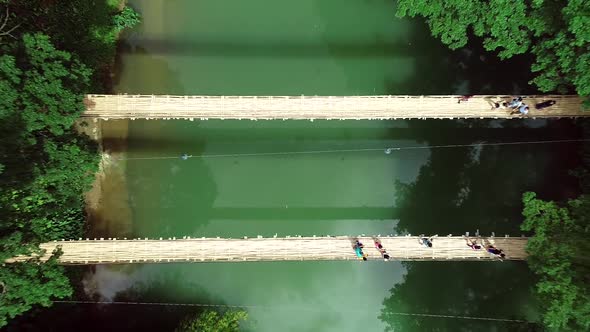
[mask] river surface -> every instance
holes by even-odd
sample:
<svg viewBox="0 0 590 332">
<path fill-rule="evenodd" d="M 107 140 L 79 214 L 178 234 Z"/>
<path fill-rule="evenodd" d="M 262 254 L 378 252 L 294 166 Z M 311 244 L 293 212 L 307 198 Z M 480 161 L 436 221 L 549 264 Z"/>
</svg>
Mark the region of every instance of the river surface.
<svg viewBox="0 0 590 332">
<path fill-rule="evenodd" d="M 387 147 L 423 147 L 429 145 L 572 138 L 578 134 L 568 121 L 256 121 L 137 121 L 124 122 L 127 138 L 119 145 L 125 177 L 118 187 L 127 211 L 109 222 L 123 227 L 104 227 L 93 232 L 102 236 L 137 237 L 319 235 L 474 233 L 520 236 L 520 195 L 532 189 L 551 199 L 575 194 L 575 185 L 566 172 L 575 162 L 572 145 L 476 146 L 406 150 L 384 153 Z M 130 0 L 130 4 L 144 16 L 142 25 L 125 34 L 120 48 L 116 92 L 135 94 L 289 95 L 441 94 L 528 92 L 526 72 L 507 83 L 500 73 L 519 65 L 518 61 L 502 64 L 473 48 L 451 52 L 432 37 L 421 21 L 396 19 L 393 1 L 371 0 L 232 1 L 228 0 Z M 431 314 L 537 320 L 537 309 L 531 295 L 533 279 L 525 263 L 431 262 L 280 262 L 252 263 L 174 264 L 98 267 L 90 278 L 95 298 L 159 302 L 249 305 L 251 331 L 315 331 L 320 332 L 383 331 L 388 326 L 398 331 L 498 331 L 526 329 L 523 324 L 400 315 L 396 313 Z M 187 308 L 101 307 L 78 316 L 105 322 L 118 317 L 117 323 L 132 329 L 172 329 Z M 104 132 L 123 123 L 106 122 Z M 177 158 L 184 152 L 194 157 L 187 160 Z"/>
</svg>

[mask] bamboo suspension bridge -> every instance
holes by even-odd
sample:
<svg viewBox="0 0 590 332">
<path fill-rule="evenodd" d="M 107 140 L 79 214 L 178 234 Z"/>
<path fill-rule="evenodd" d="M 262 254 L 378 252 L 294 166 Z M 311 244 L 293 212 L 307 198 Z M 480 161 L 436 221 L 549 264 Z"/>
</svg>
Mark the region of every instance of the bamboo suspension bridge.
<svg viewBox="0 0 590 332">
<path fill-rule="evenodd" d="M 181 96 L 159 95 L 100 95 L 92 94 L 85 97 L 86 112 L 81 116 L 86 118 L 117 119 L 247 119 L 255 120 L 290 119 L 335 119 L 424 119 L 428 118 L 443 119 L 472 118 L 517 118 L 521 116 L 510 114 L 511 109 L 493 108 L 494 102 L 510 101 L 511 96 L 489 96 L 477 95 L 464 102 L 458 103 L 460 96 L 453 95 L 419 96 L 384 95 L 378 96 Z M 527 117 L 538 118 L 581 117 L 590 116 L 590 112 L 584 112 L 581 98 L 573 95 L 538 95 L 525 97 L 524 102 L 531 107 Z M 554 99 L 557 103 L 550 107 L 537 110 L 534 105 Z"/>
<path fill-rule="evenodd" d="M 146 239 L 112 239 L 57 241 L 40 244 L 43 251 L 39 259 L 46 262 L 58 247 L 62 252 L 57 261 L 62 264 L 118 264 L 141 263 L 198 262 L 239 262 L 262 261 L 323 261 L 354 260 L 358 259 L 353 249 L 353 244 L 357 239 L 364 244 L 363 250 L 369 260 L 383 260 L 381 254 L 374 246 L 374 240 L 378 239 L 392 260 L 429 260 L 439 261 L 472 260 L 486 261 L 498 259 L 485 250 L 485 245 L 492 245 L 505 252 L 507 260 L 524 260 L 527 256 L 525 249 L 528 237 L 474 237 L 483 248 L 479 250 L 470 249 L 464 236 L 448 236 L 434 237 L 432 247 L 423 246 L 419 242 L 420 237 L 413 236 L 357 237 L 342 236 L 265 238 L 261 237 L 236 239 L 218 238 Z M 29 260 L 30 256 L 20 256 L 5 261 L 9 263 Z"/>
</svg>

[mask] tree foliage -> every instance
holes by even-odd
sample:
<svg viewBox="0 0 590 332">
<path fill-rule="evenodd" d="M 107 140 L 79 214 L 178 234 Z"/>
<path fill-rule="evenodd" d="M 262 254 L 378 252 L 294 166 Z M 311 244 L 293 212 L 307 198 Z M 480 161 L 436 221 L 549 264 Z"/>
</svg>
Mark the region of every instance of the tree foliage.
<svg viewBox="0 0 590 332">
<path fill-rule="evenodd" d="M 83 194 L 91 184 L 98 165 L 96 146 L 89 139 L 74 132 L 72 125 L 83 109 L 82 97 L 87 88 L 90 71 L 67 52 L 56 50 L 47 35 L 37 34 L 23 34 L 20 41 L 14 43 L 12 53 L 0 56 L 0 89 L 6 98 L 0 103 L 0 130 L 2 137 L 0 148 L 0 161 L 4 167 L 0 180 L 0 208 L 1 212 L 0 235 L 0 262 L 17 255 L 34 253 L 39 242 L 80 236 L 84 219 Z M 62 298 L 70 295 L 72 291 L 63 268 L 57 265 L 54 258 L 45 264 L 35 261 L 0 265 L 0 278 L 3 288 L 0 303 L 0 326 L 5 325 L 8 320 L 36 305 L 49 306 L 52 298 Z"/>
<path fill-rule="evenodd" d="M 49 36 L 56 48 L 76 55 L 80 62 L 93 70 L 93 75 L 91 81 L 93 92 L 100 92 L 111 87 L 110 82 L 114 64 L 117 38 L 122 29 L 139 23 L 141 17 L 129 7 L 122 6 L 123 0 L 97 0 L 93 1 L 85 0 L 53 1 L 39 0 L 2 0 L 6 3 L 5 7 L 0 0 L 0 14 L 7 8 L 11 16 L 10 23 L 20 27 L 11 33 L 15 38 L 8 38 L 0 36 L 0 42 L 10 42 L 18 39 L 22 33 L 30 33 L 41 32 Z"/>
<path fill-rule="evenodd" d="M 3 102 L 1 115 L 8 116 L 11 111 L 20 113 L 20 118 L 24 121 L 26 131 L 31 132 L 46 129 L 54 135 L 60 135 L 70 128 L 84 109 L 82 92 L 87 90 L 91 71 L 67 52 L 56 50 L 47 35 L 38 34 L 23 34 L 22 39 L 22 50 L 18 49 L 14 55 L 5 55 L 0 58 L 0 74 L 4 79 L 0 89 L 9 97 Z"/>
<path fill-rule="evenodd" d="M 54 256 L 49 261 L 42 263 L 35 260 L 24 263 L 7 264 L 0 266 L 0 326 L 6 325 L 9 320 L 37 305 L 47 307 L 51 305 L 51 298 L 62 298 L 72 295 L 72 289 L 68 279 L 64 273 L 64 268 L 58 265 Z M 33 246 L 23 246 L 19 234 L 15 233 L 7 238 L 0 238 L 1 262 L 17 254 L 28 254 L 37 251 Z"/>
<path fill-rule="evenodd" d="M 9 105 L 3 107 L 0 128 L 3 133 L 3 144 L 0 148 L 0 156 L 6 168 L 0 179 L 2 184 L 0 200 L 4 217 L 11 220 L 0 227 L 5 232 L 13 230 L 23 231 L 30 237 L 43 241 L 79 236 L 83 218 L 83 194 L 89 187 L 97 168 L 96 146 L 85 137 L 74 132 L 72 126 L 83 110 L 83 94 L 88 87 L 89 70 L 66 52 L 56 50 L 47 35 L 37 34 L 23 34 L 21 44 L 17 44 L 13 55 L 0 56 L 0 76 L 9 78 L 10 82 L 2 87 L 8 96 L 15 96 Z"/>
<path fill-rule="evenodd" d="M 523 213 L 525 219 L 521 227 L 524 231 L 534 231 L 534 236 L 528 241 L 527 250 L 530 256 L 528 260 L 529 266 L 540 278 L 537 284 L 536 289 L 544 309 L 544 323 L 552 329 L 578 331 L 590 329 L 590 261 L 588 254 L 590 247 L 587 240 L 590 233 L 590 225 L 587 218 L 590 207 L 590 198 L 583 196 L 577 199 L 569 201 L 566 206 L 560 206 L 553 202 L 549 202 L 537 199 L 535 194 L 530 192 L 523 195 L 524 208 Z"/>
<path fill-rule="evenodd" d="M 0 93 L 4 97 L 0 99 L 0 119 L 3 119 L 15 111 L 15 104 L 18 98 L 18 90 L 15 88 L 20 84 L 22 73 L 17 67 L 15 57 L 6 55 L 2 55 L 0 58 Z"/>
<path fill-rule="evenodd" d="M 85 107 L 83 101 L 84 95 L 90 92 L 103 92 L 103 79 L 110 77 L 111 66 L 114 62 L 115 41 L 121 29 L 137 23 L 140 17 L 131 10 L 122 11 L 120 0 L 82 0 L 60 1 L 30 0 L 0 0 L 0 134 L 0 276 L 0 328 L 9 320 L 36 305 L 49 306 L 53 298 L 62 298 L 70 295 L 72 291 L 63 268 L 57 265 L 55 256 L 48 262 L 42 263 L 33 259 L 25 263 L 4 264 L 5 260 L 14 256 L 38 253 L 39 242 L 82 236 L 85 215 L 83 196 L 93 181 L 98 165 L 97 145 L 87 137 L 76 132 L 72 126 Z"/>
<path fill-rule="evenodd" d="M 240 310 L 230 310 L 220 314 L 218 311 L 206 310 L 201 313 L 192 316 L 184 320 L 176 330 L 178 332 L 238 332 L 240 329 L 240 323 L 247 319 L 247 312 Z"/>
<path fill-rule="evenodd" d="M 527 1 L 523 0 L 399 0 L 397 16 L 421 16 L 425 17 L 433 35 L 439 38 L 453 50 L 466 45 L 471 35 L 482 38 L 484 47 L 490 51 L 497 51 L 499 56 L 504 59 L 520 54 L 530 53 L 536 58 L 531 70 L 538 75 L 531 81 L 541 90 L 565 92 L 572 88 L 581 96 L 590 96 L 590 7 L 586 0 L 571 0 L 567 1 L 545 0 Z"/>
<path fill-rule="evenodd" d="M 126 28 L 130 28 L 140 23 L 141 19 L 140 15 L 130 7 L 125 7 L 122 11 L 116 14 L 113 18 L 116 29 L 120 31 Z"/>
</svg>

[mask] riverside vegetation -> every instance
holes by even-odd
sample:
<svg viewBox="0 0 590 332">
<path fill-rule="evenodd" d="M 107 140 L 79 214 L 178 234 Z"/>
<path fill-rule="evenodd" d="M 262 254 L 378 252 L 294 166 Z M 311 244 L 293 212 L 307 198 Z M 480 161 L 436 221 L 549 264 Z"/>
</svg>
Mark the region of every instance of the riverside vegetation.
<svg viewBox="0 0 590 332">
<path fill-rule="evenodd" d="M 453 50 L 466 46 L 470 39 L 481 41 L 485 50 L 496 52 L 502 60 L 521 55 L 534 58 L 531 70 L 536 75 L 530 82 L 543 92 L 576 93 L 584 98 L 590 96 L 590 5 L 584 0 L 552 1 L 533 1 L 517 0 L 508 2 L 500 0 L 398 0 L 397 16 L 402 17 L 412 17 L 421 16 L 425 18 L 433 36 L 437 37 Z M 520 229 L 534 234 L 528 245 L 529 267 L 540 277 L 535 289 L 544 312 L 543 321 L 549 329 L 578 331 L 590 329 L 590 263 L 586 254 L 590 248 L 587 239 L 590 234 L 588 184 L 587 173 L 582 171 L 582 195 L 578 198 L 561 203 L 542 201 L 533 193 L 525 193 L 523 197 L 524 209 L 524 221 Z M 510 80 L 510 72 L 505 75 Z M 589 105 L 588 98 L 584 104 Z"/>
<path fill-rule="evenodd" d="M 82 235 L 85 219 L 83 194 L 90 188 L 98 168 L 99 156 L 96 144 L 73 129 L 74 122 L 84 109 L 83 96 L 90 91 L 107 91 L 109 76 L 113 67 L 117 37 L 120 31 L 139 22 L 139 17 L 130 7 L 124 7 L 120 0 L 91 1 L 84 0 L 56 1 L 32 0 L 28 1 L 0 0 L 0 124 L 1 139 L 0 152 L 0 262 L 17 255 L 38 252 L 38 243 L 65 238 L 76 238 Z M 54 258 L 43 264 L 35 261 L 0 266 L 0 327 L 7 324 L 8 320 L 36 306 L 51 306 L 51 299 L 59 299 L 72 295 L 72 289 L 64 268 L 57 265 Z"/>
<path fill-rule="evenodd" d="M 434 36 L 454 50 L 466 45 L 470 38 L 480 40 L 486 50 L 496 52 L 501 59 L 507 59 L 519 55 L 533 56 L 534 60 L 531 70 L 537 76 L 530 82 L 544 92 L 570 93 L 574 91 L 581 96 L 590 97 L 590 7 L 585 0 L 551 1 L 538 0 L 534 1 L 517 0 L 508 2 L 501 0 L 398 0 L 397 16 L 402 17 L 410 17 L 421 16 L 425 18 Z M 506 73 L 508 81 L 511 73 Z"/>
</svg>

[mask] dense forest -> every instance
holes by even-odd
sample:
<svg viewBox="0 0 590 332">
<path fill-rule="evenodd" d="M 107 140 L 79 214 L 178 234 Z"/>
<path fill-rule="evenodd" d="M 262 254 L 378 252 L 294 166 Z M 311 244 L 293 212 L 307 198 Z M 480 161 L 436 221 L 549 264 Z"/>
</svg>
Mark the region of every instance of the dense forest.
<svg viewBox="0 0 590 332">
<path fill-rule="evenodd" d="M 471 40 L 481 41 L 485 49 L 496 54 L 503 60 L 519 55 L 531 55 L 535 60 L 530 70 L 537 75 L 530 83 L 536 85 L 542 92 L 575 93 L 586 97 L 590 96 L 590 7 L 586 0 L 540 0 L 534 1 L 516 0 L 512 1 L 494 0 L 489 1 L 477 0 L 398 0 L 397 16 L 402 17 L 424 17 L 434 36 L 454 50 L 464 46 Z M 510 80 L 510 73 L 506 73 L 506 77 Z"/>
<path fill-rule="evenodd" d="M 90 187 L 98 167 L 99 156 L 96 143 L 76 131 L 73 126 L 84 108 L 83 98 L 85 93 L 107 91 L 114 61 L 116 41 L 120 31 L 139 22 L 139 16 L 119 0 L 99 1 L 75 0 L 70 1 L 14 0 L 0 0 L 0 93 L 3 97 L 0 101 L 0 131 L 2 135 L 0 149 L 0 207 L 1 211 L 0 236 L 0 262 L 17 255 L 36 253 L 39 249 L 35 246 L 41 242 L 66 238 L 77 238 L 83 234 L 85 216 L 83 195 Z M 37 305 L 49 306 L 52 299 L 64 298 L 72 294 L 72 288 L 63 268 L 52 260 L 41 265 L 33 260 L 27 263 L 3 264 L 0 268 L 0 328 L 10 319 Z"/>
</svg>

